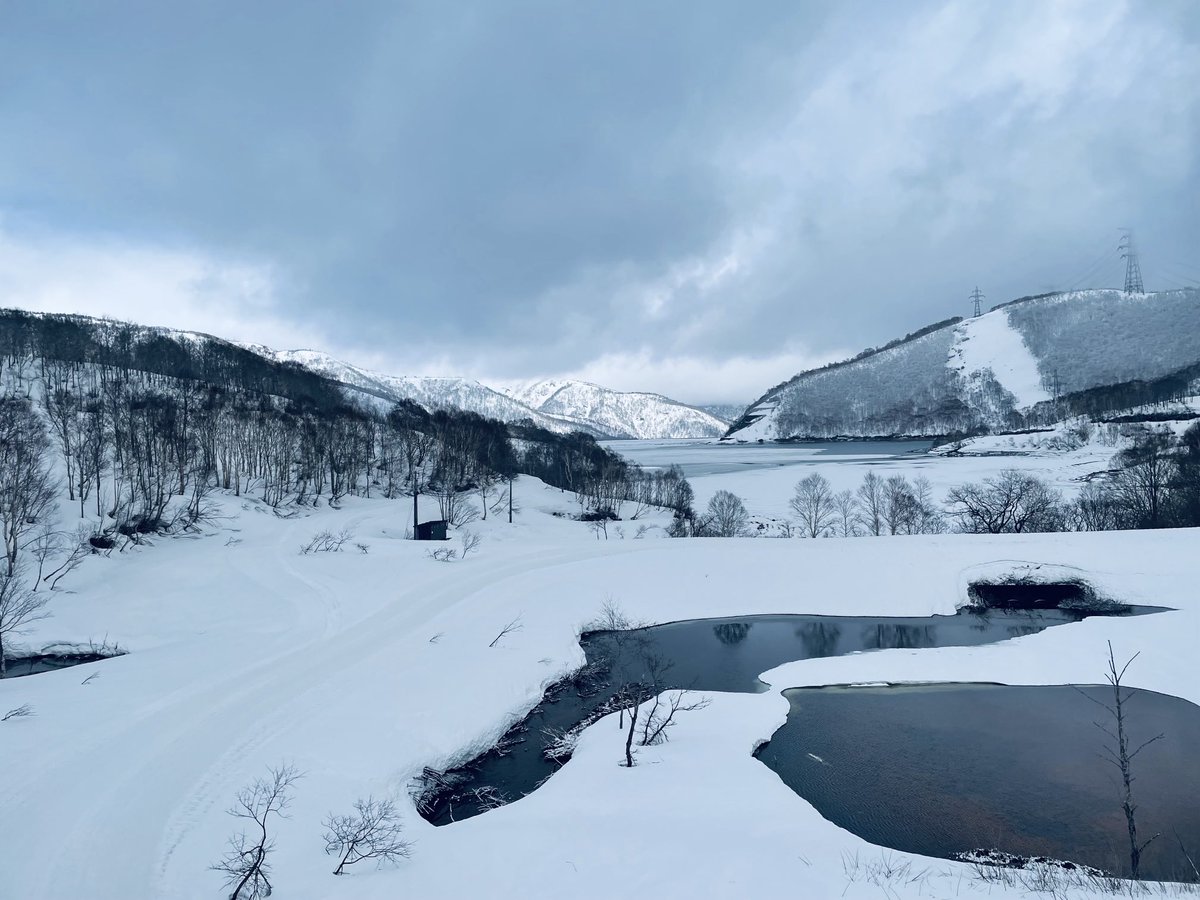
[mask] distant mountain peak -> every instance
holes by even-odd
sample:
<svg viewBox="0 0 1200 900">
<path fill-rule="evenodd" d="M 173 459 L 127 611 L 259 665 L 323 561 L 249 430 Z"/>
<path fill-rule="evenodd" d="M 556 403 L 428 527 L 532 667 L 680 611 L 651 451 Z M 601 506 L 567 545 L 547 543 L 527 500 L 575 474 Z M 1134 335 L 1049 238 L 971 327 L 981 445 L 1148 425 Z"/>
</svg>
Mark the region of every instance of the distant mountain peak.
<svg viewBox="0 0 1200 900">
<path fill-rule="evenodd" d="M 337 359 L 325 352 L 310 349 L 276 350 L 261 345 L 243 344 L 244 348 L 279 362 L 294 362 L 385 402 L 411 399 L 429 408 L 449 407 L 469 410 L 510 423 L 528 419 L 541 427 L 558 432 L 581 430 L 602 438 L 677 438 L 720 437 L 728 425 L 709 413 L 656 394 L 616 391 L 587 382 L 559 379 L 547 379 L 497 390 L 472 379 L 453 376 L 398 376 L 374 372 Z"/>
</svg>

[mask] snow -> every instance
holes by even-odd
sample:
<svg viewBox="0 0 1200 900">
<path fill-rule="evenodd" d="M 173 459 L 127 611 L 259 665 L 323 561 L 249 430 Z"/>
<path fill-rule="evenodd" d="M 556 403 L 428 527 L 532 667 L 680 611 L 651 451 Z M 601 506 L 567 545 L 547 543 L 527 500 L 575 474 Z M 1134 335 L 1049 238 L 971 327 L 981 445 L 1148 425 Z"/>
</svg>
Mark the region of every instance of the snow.
<svg viewBox="0 0 1200 900">
<path fill-rule="evenodd" d="M 723 434 L 727 426 L 711 414 L 656 394 L 617 391 L 580 381 L 542 381 L 520 388 L 509 387 L 496 390 L 477 381 L 459 377 L 414 376 L 389 375 L 365 370 L 316 350 L 275 350 L 261 345 L 243 344 L 246 349 L 279 362 L 294 362 L 385 402 L 409 398 L 429 408 L 459 408 L 511 423 L 527 419 L 544 428 L 561 434 L 580 429 L 601 436 L 656 439 L 661 438 L 714 437 Z"/>
<path fill-rule="evenodd" d="M 999 309 L 962 322 L 955 327 L 955 340 L 951 349 L 947 365 L 964 378 L 988 371 L 1015 397 L 1017 409 L 1026 409 L 1040 402 L 1053 399 L 1043 386 L 1036 359 L 1019 333 L 1011 327 L 1006 309 Z"/>
<path fill-rule="evenodd" d="M 1108 639 L 1122 656 L 1140 650 L 1129 684 L 1200 702 L 1193 647 L 1200 630 L 1200 531 L 990 537 L 958 535 L 828 540 L 633 540 L 636 523 L 621 523 L 627 539 L 598 540 L 590 528 L 557 515 L 577 509 L 572 496 L 522 477 L 515 525 L 495 516 L 468 526 L 485 537 L 479 552 L 452 564 L 427 558 L 428 545 L 402 540 L 410 509 L 406 502 L 354 499 L 284 520 L 249 498 L 223 498 L 222 516 L 204 537 L 155 539 L 152 546 L 88 560 L 53 597 L 54 617 L 39 624 L 28 645 L 107 638 L 132 651 L 122 658 L 0 683 L 0 711 L 30 702 L 37 716 L 0 724 L 0 803 L 9 816 L 0 858 L 7 895 L 52 900 L 220 897 L 220 877 L 210 871 L 235 823 L 224 811 L 240 787 L 284 760 L 303 770 L 289 818 L 277 822 L 273 880 L 278 897 L 372 900 L 402 896 L 469 897 L 758 896 L 798 890 L 806 897 L 1003 896 L 1005 888 L 973 882 L 968 866 L 892 853 L 929 873 L 918 883 L 875 884 L 847 873 L 843 859 L 877 860 L 882 851 L 827 822 L 750 755 L 785 719 L 784 687 L 822 684 L 946 680 L 1053 683 L 1099 681 Z M 485 747 L 540 697 L 542 687 L 583 660 L 576 634 L 611 597 L 633 618 L 659 622 L 692 617 L 787 612 L 896 615 L 951 613 L 975 573 L 1023 572 L 1036 565 L 1072 566 L 1108 595 L 1177 611 L 1128 619 L 1093 619 L 994 646 L 880 652 L 787 664 L 763 675 L 773 688 L 765 694 L 714 695 L 712 706 L 683 717 L 668 744 L 640 750 L 635 769 L 618 767 L 623 741 L 614 723 L 603 719 L 583 733 L 574 759 L 537 791 L 514 804 L 455 825 L 434 829 L 412 811 L 406 787 L 421 767 L 446 765 Z M 320 839 L 322 818 L 368 794 L 398 794 L 414 854 L 397 868 L 334 877 Z M 938 484 L 1012 463 L 1012 458 L 864 459 L 821 465 L 826 477 L 853 480 L 868 466 L 925 472 Z M 696 477 L 697 494 L 722 486 L 766 500 L 789 494 L 797 468 Z M 349 526 L 370 551 L 301 556 L 297 550 L 314 532 Z M 1080 457 L 1020 457 L 1020 461 L 1067 475 Z M 489 649 L 500 628 L 518 616 L 522 627 Z"/>
</svg>

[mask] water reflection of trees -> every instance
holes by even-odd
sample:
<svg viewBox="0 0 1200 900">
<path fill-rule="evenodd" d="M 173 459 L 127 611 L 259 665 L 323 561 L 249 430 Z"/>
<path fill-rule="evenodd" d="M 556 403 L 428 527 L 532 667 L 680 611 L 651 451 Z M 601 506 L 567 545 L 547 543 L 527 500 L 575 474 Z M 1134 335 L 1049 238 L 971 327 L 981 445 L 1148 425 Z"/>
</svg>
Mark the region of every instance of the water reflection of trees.
<svg viewBox="0 0 1200 900">
<path fill-rule="evenodd" d="M 907 649 L 926 648 L 938 646 L 937 637 L 937 627 L 932 625 L 919 626 L 907 624 L 882 623 L 865 627 L 862 632 L 863 649 Z"/>
<path fill-rule="evenodd" d="M 815 621 L 802 624 L 796 630 L 796 634 L 803 644 L 806 657 L 811 658 L 826 657 L 836 655 L 841 636 L 841 626 L 831 622 Z"/>
<path fill-rule="evenodd" d="M 752 623 L 738 622 L 734 623 L 722 623 L 713 626 L 713 633 L 723 644 L 730 645 L 738 644 L 746 638 L 752 626 Z"/>
</svg>

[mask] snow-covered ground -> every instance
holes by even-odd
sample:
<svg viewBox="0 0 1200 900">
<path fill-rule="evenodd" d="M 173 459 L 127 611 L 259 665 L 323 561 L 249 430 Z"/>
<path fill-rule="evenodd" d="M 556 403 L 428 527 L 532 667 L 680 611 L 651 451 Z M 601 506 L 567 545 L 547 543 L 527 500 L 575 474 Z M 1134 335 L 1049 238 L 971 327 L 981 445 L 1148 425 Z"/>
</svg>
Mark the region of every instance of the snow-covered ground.
<svg viewBox="0 0 1200 900">
<path fill-rule="evenodd" d="M 1062 448 L 1077 443 L 1065 437 L 1065 427 L 1035 434 L 986 436 L 963 442 L 959 454 L 950 453 L 951 445 L 930 452 L 897 453 L 876 442 L 848 442 L 828 444 L 739 445 L 680 442 L 684 457 L 691 460 L 694 474 L 688 475 L 696 496 L 696 508 L 701 511 L 717 490 L 730 490 L 742 499 L 752 517 L 760 521 L 795 519 L 788 505 L 798 481 L 815 471 L 826 477 L 834 491 L 855 490 L 869 471 L 884 479 L 899 474 L 911 479 L 924 476 L 931 483 L 934 500 L 942 501 L 951 488 L 970 482 L 979 482 L 1003 469 L 1016 469 L 1042 478 L 1071 498 L 1082 486 L 1088 476 L 1107 470 L 1121 443 L 1115 427 L 1111 432 L 1096 428 L 1088 440 L 1067 451 Z M 655 453 L 670 454 L 665 441 Z M 620 452 L 621 441 L 609 445 Z M 928 445 L 915 444 L 905 445 L 917 448 Z"/>
<path fill-rule="evenodd" d="M 37 716 L 0 723 L 0 807 L 7 813 L 0 857 L 4 896 L 49 900 L 219 897 L 221 878 L 210 870 L 237 824 L 224 812 L 239 788 L 284 760 L 303 771 L 288 818 L 277 822 L 273 882 L 279 898 L 500 897 L 738 897 L 792 894 L 812 898 L 997 896 L 1005 889 L 979 883 L 966 865 L 912 857 L 923 878 L 880 885 L 864 874 L 847 873 L 845 859 L 876 860 L 885 852 L 828 823 L 750 754 L 785 720 L 785 687 L 831 683 L 956 680 L 1038 683 L 1095 682 L 1101 677 L 1107 639 L 1124 655 L 1141 650 L 1129 684 L 1200 702 L 1194 644 L 1200 633 L 1200 531 L 1011 536 L 945 536 L 813 541 L 633 539 L 636 522 L 600 541 L 588 527 L 553 514 L 575 510 L 574 498 L 525 477 L 517 482 L 517 523 L 493 516 L 469 526 L 485 538 L 478 552 L 451 564 L 427 558 L 428 545 L 402 540 L 410 508 L 403 501 L 359 500 L 285 520 L 251 500 L 224 499 L 223 518 L 203 537 L 156 539 L 151 547 L 89 560 L 54 595 L 54 617 L 38 624 L 27 645 L 108 638 L 131 653 L 102 663 L 0 682 L 0 712 L 30 702 Z M 764 675 L 774 689 L 764 694 L 714 695 L 712 706 L 684 717 L 665 746 L 641 749 L 632 771 L 618 766 L 623 742 L 615 724 L 604 719 L 585 732 L 574 759 L 534 795 L 455 826 L 434 829 L 414 813 L 406 791 L 414 773 L 482 750 L 539 697 L 543 686 L 583 660 L 575 634 L 610 598 L 636 619 L 659 622 L 691 617 L 784 612 L 893 615 L 951 613 L 974 573 L 1015 571 L 1039 564 L 1073 567 L 1115 598 L 1174 607 L 1175 612 L 1127 619 L 1093 619 L 989 647 L 886 651 L 784 665 Z M 321 819 L 370 794 L 399 796 L 414 853 L 397 868 L 332 877 L 333 860 L 323 854 Z M 1026 457 L 877 462 L 877 472 L 922 470 L 940 485 L 1016 462 L 1053 469 L 1051 461 Z M 696 479 L 698 496 L 719 487 L 785 504 L 797 468 L 724 475 Z M 346 527 L 370 550 L 302 556 L 298 548 L 320 529 Z M 822 467 L 828 478 L 854 482 L 873 461 Z M 489 642 L 514 618 L 521 625 L 489 649 Z"/>
<path fill-rule="evenodd" d="M 1039 402 L 1052 399 L 1043 386 L 1036 359 L 1019 332 L 1012 328 L 1005 311 L 999 311 L 963 321 L 954 327 L 954 343 L 950 351 L 948 365 L 964 378 L 990 371 L 1003 388 L 1013 395 L 1018 408 L 1026 409 Z"/>
</svg>

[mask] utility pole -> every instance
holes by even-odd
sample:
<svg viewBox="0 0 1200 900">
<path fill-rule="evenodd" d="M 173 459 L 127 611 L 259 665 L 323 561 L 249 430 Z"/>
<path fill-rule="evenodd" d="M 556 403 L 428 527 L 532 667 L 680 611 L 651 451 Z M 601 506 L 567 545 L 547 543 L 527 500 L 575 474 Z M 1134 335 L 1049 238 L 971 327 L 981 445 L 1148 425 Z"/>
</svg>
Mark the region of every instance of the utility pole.
<svg viewBox="0 0 1200 900">
<path fill-rule="evenodd" d="M 1126 262 L 1126 272 L 1124 290 L 1126 295 L 1145 293 L 1143 283 L 1138 254 L 1135 246 L 1133 233 L 1132 229 L 1122 229 L 1123 235 L 1118 248 L 1122 257 Z"/>
<path fill-rule="evenodd" d="M 969 298 L 973 301 L 974 317 L 979 317 L 981 314 L 981 306 L 984 296 L 977 285 Z"/>
</svg>

